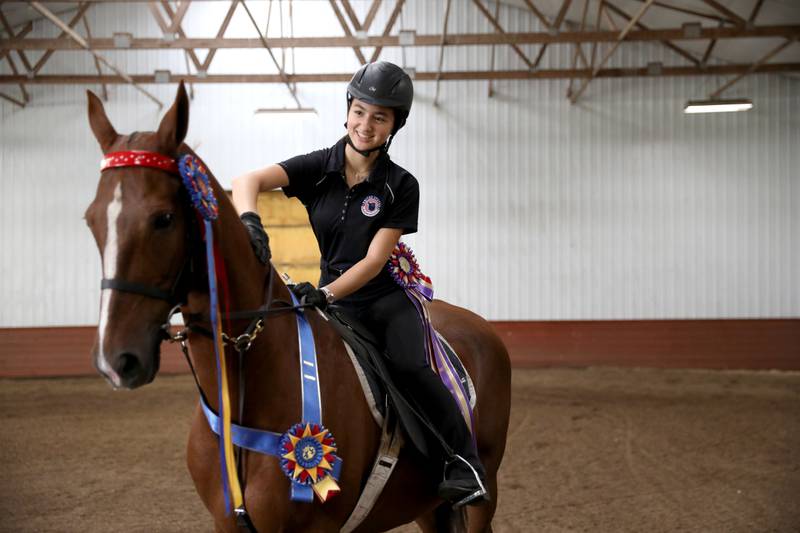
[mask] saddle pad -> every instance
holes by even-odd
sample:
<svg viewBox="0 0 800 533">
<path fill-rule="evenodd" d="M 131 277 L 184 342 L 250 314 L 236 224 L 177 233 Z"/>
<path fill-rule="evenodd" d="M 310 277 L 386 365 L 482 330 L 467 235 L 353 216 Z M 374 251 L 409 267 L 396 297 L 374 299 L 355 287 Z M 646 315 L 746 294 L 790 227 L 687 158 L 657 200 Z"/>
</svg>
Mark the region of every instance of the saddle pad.
<svg viewBox="0 0 800 533">
<path fill-rule="evenodd" d="M 362 323 L 340 306 L 329 306 L 324 315 L 341 336 L 346 345 L 360 379 L 366 397 L 377 423 L 380 427 L 386 415 L 387 404 L 392 403 L 410 439 L 423 454 L 427 455 L 426 430 L 400 391 L 395 385 L 387 368 L 376 338 Z M 470 406 L 474 408 L 476 400 L 475 390 L 472 381 L 462 363 L 455 352 L 442 336 L 437 333 L 467 393 Z"/>
</svg>

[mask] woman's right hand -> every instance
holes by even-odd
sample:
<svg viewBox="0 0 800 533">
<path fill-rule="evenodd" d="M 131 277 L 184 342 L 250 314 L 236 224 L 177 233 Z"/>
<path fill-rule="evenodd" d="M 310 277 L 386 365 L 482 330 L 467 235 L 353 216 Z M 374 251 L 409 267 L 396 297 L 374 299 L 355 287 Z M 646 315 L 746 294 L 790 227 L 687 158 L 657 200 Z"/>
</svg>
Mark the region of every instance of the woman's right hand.
<svg viewBox="0 0 800 533">
<path fill-rule="evenodd" d="M 258 258 L 263 264 L 267 264 L 271 258 L 271 252 L 269 246 L 269 238 L 263 226 L 260 216 L 256 212 L 249 211 L 239 215 L 249 234 L 252 248 Z"/>
<path fill-rule="evenodd" d="M 283 187 L 289 184 L 288 176 L 283 168 L 278 165 L 271 165 L 265 168 L 247 173 L 232 180 L 232 197 L 234 205 L 249 234 L 252 247 L 257 257 L 263 264 L 267 264 L 271 258 L 271 252 L 269 246 L 269 240 L 260 217 L 257 213 L 257 200 L 259 192 L 272 190 L 279 187 Z"/>
</svg>

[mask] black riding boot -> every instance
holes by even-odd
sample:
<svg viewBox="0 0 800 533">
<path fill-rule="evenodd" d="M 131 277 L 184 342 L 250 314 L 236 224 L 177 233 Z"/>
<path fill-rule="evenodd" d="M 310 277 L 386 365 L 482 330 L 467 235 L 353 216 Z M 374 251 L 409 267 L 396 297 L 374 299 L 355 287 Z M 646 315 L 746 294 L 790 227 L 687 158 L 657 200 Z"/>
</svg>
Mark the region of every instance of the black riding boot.
<svg viewBox="0 0 800 533">
<path fill-rule="evenodd" d="M 480 501 L 487 497 L 484 480 L 485 474 L 474 446 L 471 435 L 454 399 L 441 380 L 431 369 L 427 360 L 423 325 L 417 310 L 405 292 L 399 290 L 381 297 L 358 311 L 358 317 L 374 330 L 387 350 L 385 356 L 389 367 L 398 384 L 408 399 L 417 404 L 418 410 L 426 416 L 451 450 L 445 451 L 443 460 L 445 464 L 444 480 L 439 487 L 439 495 L 457 506 Z"/>
<path fill-rule="evenodd" d="M 479 503 L 489 498 L 485 486 L 485 471 L 478 456 L 469 430 L 454 399 L 441 380 L 429 367 L 410 375 L 403 375 L 401 379 L 409 397 L 415 401 L 452 450 L 452 455 L 444 457 L 444 479 L 438 487 L 438 495 L 458 507 L 466 504 Z"/>
</svg>

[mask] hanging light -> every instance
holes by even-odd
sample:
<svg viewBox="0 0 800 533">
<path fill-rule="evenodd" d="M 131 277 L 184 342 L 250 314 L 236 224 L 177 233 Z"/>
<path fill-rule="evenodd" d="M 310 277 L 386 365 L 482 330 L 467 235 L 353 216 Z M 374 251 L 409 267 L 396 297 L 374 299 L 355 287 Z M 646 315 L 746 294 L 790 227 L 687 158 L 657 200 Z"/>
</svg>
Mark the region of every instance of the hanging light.
<svg viewBox="0 0 800 533">
<path fill-rule="evenodd" d="M 684 114 L 713 113 L 730 112 L 747 111 L 753 108 L 753 103 L 751 99 L 711 99 L 709 100 L 692 100 L 688 101 L 684 109 Z"/>
<path fill-rule="evenodd" d="M 317 110 L 314 108 L 305 108 L 301 107 L 297 108 L 287 108 L 259 108 L 254 110 L 254 114 L 258 115 L 259 114 L 310 114 L 317 115 Z"/>
</svg>

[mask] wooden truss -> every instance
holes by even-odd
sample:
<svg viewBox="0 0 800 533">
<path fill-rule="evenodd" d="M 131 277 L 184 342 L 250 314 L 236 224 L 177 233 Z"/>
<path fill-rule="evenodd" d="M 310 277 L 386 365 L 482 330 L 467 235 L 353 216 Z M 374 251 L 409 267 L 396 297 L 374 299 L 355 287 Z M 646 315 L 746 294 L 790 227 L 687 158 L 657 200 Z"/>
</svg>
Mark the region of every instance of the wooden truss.
<svg viewBox="0 0 800 533">
<path fill-rule="evenodd" d="M 361 64 L 379 59 L 383 47 L 438 47 L 438 70 L 414 73 L 415 80 L 436 82 L 435 104 L 439 100 L 439 82 L 451 80 L 490 80 L 489 96 L 492 94 L 491 80 L 570 79 L 567 97 L 576 103 L 594 79 L 612 77 L 733 75 L 732 79 L 711 94 L 715 98 L 749 73 L 800 71 L 800 63 L 770 63 L 771 58 L 800 39 L 800 24 L 755 26 L 755 20 L 764 2 L 757 0 L 747 19 L 716 0 L 698 0 L 696 9 L 672 4 L 672 0 L 637 0 L 640 9 L 632 15 L 615 6 L 615 0 L 561 0 L 560 8 L 551 20 L 536 3 L 540 0 L 522 0 L 535 23 L 545 31 L 508 32 L 501 23 L 500 5 L 489 0 L 474 0 L 470 3 L 446 1 L 441 34 L 401 35 L 394 29 L 407 0 L 388 0 L 383 28 L 369 34 L 385 2 L 371 0 L 362 20 L 349 0 L 327 0 L 344 35 L 311 37 L 283 36 L 271 39 L 261 31 L 245 0 L 232 0 L 213 37 L 188 37 L 182 25 L 193 1 L 152 0 L 144 3 L 164 35 L 158 38 L 131 37 L 128 50 L 169 49 L 186 51 L 187 73 L 169 73 L 168 82 L 183 79 L 189 83 L 284 83 L 299 107 L 296 83 L 347 81 L 351 74 L 296 74 L 285 70 L 285 61 L 279 62 L 273 51 L 307 47 L 349 48 Z M 119 49 L 111 37 L 92 35 L 85 15 L 94 2 L 81 2 L 63 21 L 39 2 L 29 3 L 62 30 L 57 38 L 30 38 L 32 25 L 14 29 L 0 10 L 0 25 L 4 35 L 0 42 L 0 61 L 7 62 L 12 73 L 0 76 L 0 84 L 19 85 L 20 99 L 0 91 L 0 97 L 22 107 L 29 101 L 28 86 L 42 84 L 101 84 L 106 98 L 105 84 L 129 83 L 153 100 L 157 100 L 140 85 L 156 83 L 156 74 L 124 73 L 106 61 L 99 51 Z M 711 65 L 707 64 L 717 41 L 724 39 L 777 38 L 781 38 L 781 44 L 753 64 Z M 243 74 L 219 75 L 209 72 L 218 49 L 266 49 L 278 74 Z M 620 45 L 631 42 L 657 42 L 674 52 L 679 63 L 651 68 L 607 68 L 607 64 Z M 490 70 L 446 70 L 444 48 L 455 46 L 485 46 L 492 51 Z M 42 73 L 42 69 L 55 51 L 85 50 L 94 56 L 95 74 Z M 489 31 L 478 33 L 452 33 L 447 26 L 448 17 L 455 9 L 474 9 L 484 17 Z M 692 28 L 651 28 L 640 20 L 651 10 L 669 10 L 708 24 Z M 240 3 L 257 30 L 258 38 L 237 38 L 224 36 Z M 541 68 L 549 46 L 569 44 L 573 50 L 569 64 L 551 68 Z M 506 47 L 522 62 L 520 70 L 495 70 L 495 47 Z M 675 43 L 690 40 L 709 42 L 703 54 L 697 56 Z M 566 19 L 572 3 L 580 6 L 580 23 Z M 44 52 L 34 64 L 27 55 L 34 51 Z M 209 50 L 202 62 L 195 50 Z M 611 43 L 598 58 L 599 44 Z M 526 44 L 535 46 L 530 56 L 522 47 Z M 365 46 L 375 49 L 369 59 L 364 53 Z M 83 36 L 74 28 L 83 21 Z M 100 63 L 106 64 L 105 74 Z"/>
</svg>

